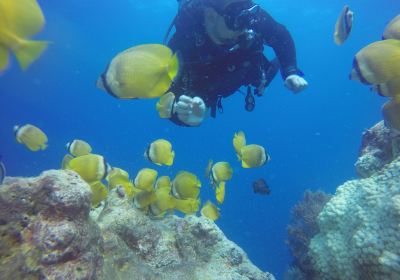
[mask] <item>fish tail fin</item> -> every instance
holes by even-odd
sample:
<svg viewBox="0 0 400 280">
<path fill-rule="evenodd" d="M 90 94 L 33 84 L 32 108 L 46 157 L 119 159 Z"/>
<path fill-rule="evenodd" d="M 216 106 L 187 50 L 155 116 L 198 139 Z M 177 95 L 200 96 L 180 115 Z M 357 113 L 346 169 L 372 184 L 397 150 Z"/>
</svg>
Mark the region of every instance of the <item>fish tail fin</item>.
<svg viewBox="0 0 400 280">
<path fill-rule="evenodd" d="M 30 65 L 32 63 L 42 54 L 47 47 L 49 42 L 45 41 L 40 41 L 24 40 L 17 49 L 14 50 L 14 52 L 20 65 L 23 70 L 26 70 Z"/>
<path fill-rule="evenodd" d="M 172 57 L 168 67 L 168 75 L 172 82 L 173 81 L 174 81 L 179 74 L 180 65 L 180 61 L 177 53 L 175 53 Z"/>
</svg>

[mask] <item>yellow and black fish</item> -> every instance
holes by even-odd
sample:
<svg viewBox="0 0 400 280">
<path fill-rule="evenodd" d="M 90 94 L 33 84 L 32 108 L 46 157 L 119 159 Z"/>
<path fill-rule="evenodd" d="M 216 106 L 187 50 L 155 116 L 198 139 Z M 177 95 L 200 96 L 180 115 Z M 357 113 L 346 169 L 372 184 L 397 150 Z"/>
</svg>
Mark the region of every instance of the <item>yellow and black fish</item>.
<svg viewBox="0 0 400 280">
<path fill-rule="evenodd" d="M 94 154 L 87 155 L 76 157 L 70 160 L 66 165 L 66 169 L 72 170 L 79 174 L 83 180 L 89 183 L 100 181 L 106 178 L 107 174 L 110 169 L 109 165 L 106 162 L 103 156 Z"/>
<path fill-rule="evenodd" d="M 386 27 L 383 34 L 382 39 L 386 40 L 387 39 L 395 39 L 400 40 L 400 15 L 398 15 L 393 19 L 392 19 Z"/>
<path fill-rule="evenodd" d="M 183 213 L 188 215 L 196 213 L 199 209 L 200 205 L 200 199 L 197 199 L 190 198 L 186 199 L 175 199 L 175 209 Z"/>
<path fill-rule="evenodd" d="M 97 207 L 99 203 L 107 198 L 108 191 L 105 185 L 99 181 L 94 181 L 89 184 L 92 192 L 92 205 L 93 207 Z"/>
<path fill-rule="evenodd" d="M 14 53 L 20 65 L 23 70 L 27 69 L 43 52 L 49 43 L 45 41 L 30 40 L 29 38 L 37 34 L 43 28 L 45 21 L 42 11 L 36 0 L 0 0 L 0 73 L 9 65 L 10 60 L 9 55 L 10 52 Z"/>
<path fill-rule="evenodd" d="M 130 48 L 120 53 L 114 57 L 104 73 L 100 77 L 97 82 L 97 86 L 117 98 L 124 99 L 149 98 L 154 98 L 159 97 L 166 93 L 178 74 L 179 70 L 179 61 L 177 55 L 172 53 L 171 49 L 164 45 L 156 44 L 146 44 Z"/>
<path fill-rule="evenodd" d="M 75 157 L 69 154 L 66 154 L 63 158 L 61 166 L 62 169 L 66 169 L 68 165 L 68 163 Z"/>
<path fill-rule="evenodd" d="M 136 188 L 149 192 L 153 190 L 154 190 L 154 185 L 156 181 L 158 174 L 156 170 L 148 168 L 143 168 L 138 172 L 136 178 L 135 176 L 134 184 Z"/>
<path fill-rule="evenodd" d="M 175 207 L 175 203 L 176 199 L 170 194 L 170 188 L 169 188 L 165 186 L 164 187 L 160 187 L 155 190 L 156 197 L 156 201 L 155 201 L 151 204 L 149 209 L 151 214 L 155 217 L 159 218 L 164 216 L 168 210 L 172 211 Z"/>
<path fill-rule="evenodd" d="M 216 187 L 215 192 L 216 199 L 220 205 L 221 204 L 224 202 L 225 196 L 225 182 L 220 182 Z"/>
<path fill-rule="evenodd" d="M 342 45 L 348 38 L 351 32 L 353 24 L 353 13 L 350 9 L 349 6 L 345 5 L 341 13 L 338 18 L 335 26 L 334 39 L 335 43 L 338 45 Z"/>
<path fill-rule="evenodd" d="M 270 160 L 270 157 L 263 147 L 259 145 L 254 144 L 248 145 L 247 145 L 241 148 L 241 155 L 242 167 L 245 168 L 253 168 L 262 166 Z"/>
<path fill-rule="evenodd" d="M 157 198 L 156 194 L 154 190 L 150 190 L 152 191 L 142 191 L 134 195 L 134 204 L 137 208 L 142 209 L 144 209 L 151 205 L 151 204 L 157 200 Z"/>
<path fill-rule="evenodd" d="M 172 114 L 173 105 L 175 100 L 175 97 L 174 93 L 170 92 L 168 92 L 160 97 L 159 101 L 156 104 L 156 110 L 158 111 L 160 118 L 171 118 Z"/>
<path fill-rule="evenodd" d="M 201 183 L 200 181 L 195 174 L 186 171 L 182 171 L 177 174 L 172 183 L 172 193 L 176 198 L 181 199 L 197 199 L 199 195 L 200 191 Z"/>
<path fill-rule="evenodd" d="M 210 201 L 208 200 L 204 205 L 201 210 L 200 212 L 202 216 L 206 217 L 214 221 L 218 219 L 220 216 L 220 209 L 214 204 Z"/>
<path fill-rule="evenodd" d="M 162 165 L 171 166 L 173 163 L 175 155 L 175 153 L 172 149 L 172 146 L 170 142 L 164 139 L 158 139 L 150 144 L 145 153 L 145 157 L 151 161 L 153 163 L 158 165 Z"/>
<path fill-rule="evenodd" d="M 233 144 L 236 154 L 239 159 L 241 158 L 241 148 L 245 146 L 246 144 L 246 137 L 244 132 L 242 131 L 236 132 L 233 138 Z"/>
<path fill-rule="evenodd" d="M 388 39 L 387 40 L 379 41 L 370 44 L 359 51 L 356 55 L 353 61 L 353 67 L 349 78 L 353 80 L 358 80 L 365 84 L 382 84 L 399 77 L 400 69 L 400 40 Z"/>
<path fill-rule="evenodd" d="M 119 168 L 112 167 L 108 174 L 106 178 L 109 188 L 111 189 L 119 187 L 123 188 L 125 194 L 130 198 L 134 196 L 135 192 L 134 185 L 129 179 L 129 175 L 126 171 Z"/>
<path fill-rule="evenodd" d="M 90 144 L 83 140 L 76 139 L 66 144 L 66 148 L 69 153 L 75 157 L 80 156 L 86 155 L 91 153 L 92 149 L 90 145 Z"/>
<path fill-rule="evenodd" d="M 39 128 L 35 126 L 30 124 L 25 124 L 27 125 L 19 126 L 15 126 L 14 129 L 15 137 L 17 141 L 18 142 L 25 145 L 29 150 L 33 151 L 37 151 L 46 149 L 48 140 L 47 135 Z"/>
</svg>

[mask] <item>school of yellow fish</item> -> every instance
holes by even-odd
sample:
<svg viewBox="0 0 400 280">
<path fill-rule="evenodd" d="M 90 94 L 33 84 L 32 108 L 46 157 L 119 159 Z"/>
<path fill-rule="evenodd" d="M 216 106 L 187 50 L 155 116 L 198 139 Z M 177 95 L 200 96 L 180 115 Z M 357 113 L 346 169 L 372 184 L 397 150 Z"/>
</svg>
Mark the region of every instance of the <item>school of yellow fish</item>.
<svg viewBox="0 0 400 280">
<path fill-rule="evenodd" d="M 67 153 L 62 160 L 60 168 L 74 171 L 79 174 L 82 179 L 89 184 L 92 192 L 92 206 L 96 207 L 107 198 L 108 192 L 116 187 L 120 193 L 132 200 L 132 204 L 154 218 L 162 218 L 168 213 L 172 214 L 176 210 L 187 215 L 197 213 L 201 204 L 200 199 L 201 181 L 195 174 L 183 170 L 179 171 L 173 179 L 168 176 L 158 176 L 157 170 L 150 168 L 143 168 L 138 171 L 135 178 L 131 179 L 128 172 L 118 167 L 111 166 L 102 155 L 92 153 L 92 146 L 82 139 L 75 139 L 65 145 Z M 244 132 L 240 131 L 233 136 L 233 148 L 243 168 L 253 168 L 262 166 L 271 159 L 263 147 L 259 145 L 246 145 L 246 138 Z M 220 204 L 224 203 L 226 182 L 232 179 L 233 169 L 229 163 L 222 161 L 214 163 L 210 159 L 206 171 L 206 175 L 215 191 L 215 199 Z M 30 124 L 14 127 L 16 140 L 32 151 L 46 150 L 48 139 L 46 135 L 40 128 Z M 175 153 L 170 142 L 164 139 L 157 139 L 148 146 L 144 153 L 144 157 L 151 163 L 162 166 L 172 166 L 175 158 Z M 208 199 L 200 211 L 201 215 L 215 221 L 220 217 L 220 209 Z"/>
<path fill-rule="evenodd" d="M 144 168 L 138 171 L 134 179 L 123 169 L 109 165 L 102 155 L 92 153 L 92 146 L 84 140 L 76 139 L 66 144 L 67 153 L 62 160 L 61 168 L 75 171 L 90 185 L 92 192 L 92 203 L 94 208 L 105 200 L 109 191 L 115 188 L 132 200 L 132 204 L 155 218 L 161 218 L 175 210 L 188 214 L 198 213 L 200 205 L 201 182 L 196 175 L 188 171 L 179 171 L 173 179 L 167 176 L 158 176 L 156 169 Z M 168 89 L 178 75 L 180 66 L 178 57 L 167 46 L 158 44 L 145 44 L 130 48 L 116 55 L 111 61 L 97 82 L 97 86 L 116 98 L 123 99 L 140 99 L 159 98 L 156 108 L 161 118 L 169 118 L 171 114 L 170 109 L 175 97 Z M 385 124 L 394 131 L 400 132 L 400 14 L 389 22 L 382 35 L 382 40 L 371 43 L 360 50 L 355 56 L 350 78 L 371 86 L 373 90 L 390 99 L 382 108 Z M 9 54 L 13 53 L 24 70 L 41 55 L 48 45 L 48 41 L 37 41 L 28 39 L 43 29 L 45 21 L 42 11 L 36 0 L 1 0 L 0 5 L 0 72 L 4 71 L 9 64 Z M 254 168 L 264 166 L 271 158 L 263 147 L 256 144 L 247 144 L 246 137 L 243 131 L 238 131 L 233 138 L 233 148 L 243 168 Z M 215 199 L 220 205 L 225 201 L 226 183 L 232 179 L 233 169 L 227 161 L 214 162 L 210 159 L 206 171 L 206 175 L 215 191 Z M 32 151 L 46 150 L 48 138 L 41 129 L 31 124 L 13 127 L 16 140 Z M 170 142 L 164 139 L 159 139 L 150 144 L 143 154 L 151 163 L 161 166 L 173 166 L 175 153 Z M 338 45 L 342 45 L 348 39 L 352 29 L 354 14 L 346 4 L 341 12 L 335 25 L 334 42 Z M 220 209 L 209 200 L 203 206 L 200 213 L 214 221 L 220 217 Z"/>
</svg>

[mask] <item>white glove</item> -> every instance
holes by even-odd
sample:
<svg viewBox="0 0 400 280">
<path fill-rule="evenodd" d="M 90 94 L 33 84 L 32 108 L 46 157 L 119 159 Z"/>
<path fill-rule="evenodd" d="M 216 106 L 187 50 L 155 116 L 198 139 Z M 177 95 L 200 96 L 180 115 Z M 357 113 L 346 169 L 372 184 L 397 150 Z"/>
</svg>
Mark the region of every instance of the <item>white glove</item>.
<svg viewBox="0 0 400 280">
<path fill-rule="evenodd" d="M 295 93 L 298 93 L 305 89 L 308 85 L 307 81 L 303 78 L 298 75 L 294 74 L 288 76 L 285 81 L 285 86 L 290 90 Z"/>
<path fill-rule="evenodd" d="M 192 126 L 197 126 L 201 124 L 205 117 L 206 111 L 206 106 L 204 102 L 200 97 L 196 97 L 192 98 L 183 94 L 179 99 L 174 106 L 174 112 L 176 112 L 179 119 L 180 120 L 187 125 Z"/>
</svg>

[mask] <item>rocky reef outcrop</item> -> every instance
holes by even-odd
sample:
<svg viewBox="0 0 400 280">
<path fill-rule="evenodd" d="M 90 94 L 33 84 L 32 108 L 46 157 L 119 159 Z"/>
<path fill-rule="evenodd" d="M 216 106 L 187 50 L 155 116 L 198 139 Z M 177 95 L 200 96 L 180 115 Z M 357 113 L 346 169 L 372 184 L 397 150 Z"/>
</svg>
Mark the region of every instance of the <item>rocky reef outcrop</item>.
<svg viewBox="0 0 400 280">
<path fill-rule="evenodd" d="M 46 171 L 38 178 L 8 178 L 0 188 L 0 271 L 1 279 L 171 279 L 271 280 L 275 278 L 271 274 L 261 271 L 251 263 L 242 249 L 227 239 L 223 233 L 211 220 L 202 217 L 190 216 L 183 218 L 172 215 L 160 220 L 154 220 L 135 208 L 130 200 L 118 188 L 111 191 L 103 206 L 91 210 L 91 192 L 89 186 L 72 171 Z"/>
<path fill-rule="evenodd" d="M 359 157 L 355 165 L 358 175 L 362 178 L 367 178 L 387 164 L 391 162 L 395 158 L 400 155 L 400 135 L 392 131 L 384 125 L 383 120 L 363 133 L 361 148 Z"/>
<path fill-rule="evenodd" d="M 100 277 L 103 264 L 101 232 L 98 227 L 89 217 L 91 201 L 91 190 L 75 173 L 66 171 L 49 171 L 37 178 L 8 178 L 0 188 L 0 279 L 96 279 Z"/>
<path fill-rule="evenodd" d="M 358 163 L 362 168 L 364 176 L 369 178 L 349 181 L 338 188 L 335 195 L 326 205 L 318 217 L 318 225 L 320 232 L 311 240 L 310 249 L 310 256 L 319 279 L 400 279 L 400 157 L 395 152 L 397 143 L 390 132 L 383 127 L 382 122 L 368 131 L 364 136 L 362 153 Z"/>
</svg>

